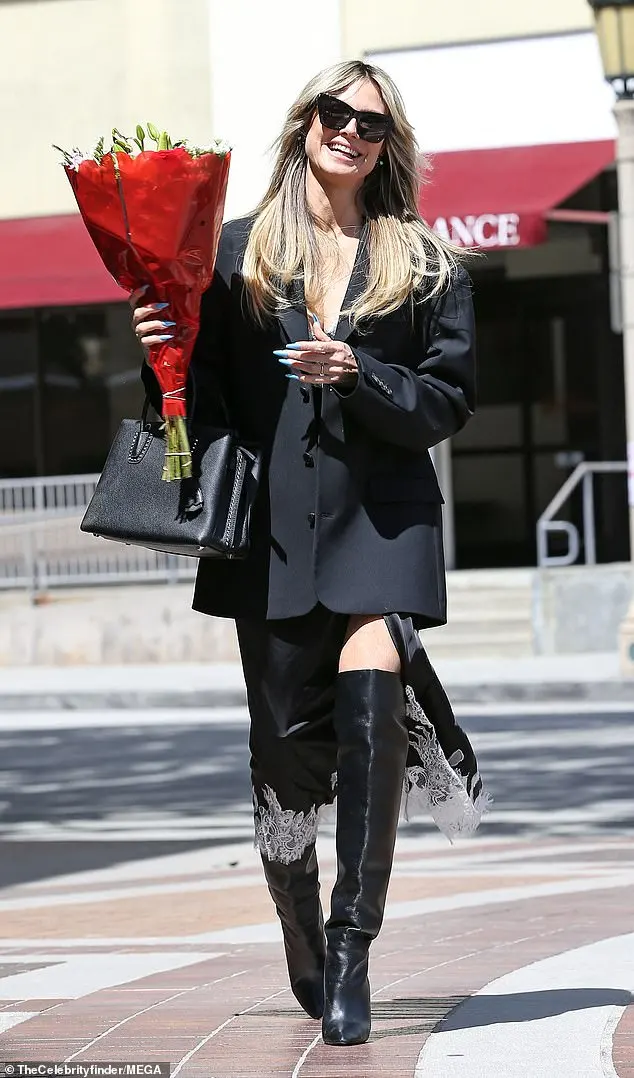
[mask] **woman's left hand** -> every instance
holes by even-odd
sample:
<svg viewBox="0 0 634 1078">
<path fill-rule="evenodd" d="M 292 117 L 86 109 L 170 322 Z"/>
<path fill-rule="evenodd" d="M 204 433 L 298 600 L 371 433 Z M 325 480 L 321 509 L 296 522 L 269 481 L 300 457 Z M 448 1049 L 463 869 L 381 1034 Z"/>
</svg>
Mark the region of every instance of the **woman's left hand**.
<svg viewBox="0 0 634 1078">
<path fill-rule="evenodd" d="M 287 367 L 289 374 L 296 377 L 300 382 L 321 385 L 339 384 L 343 386 L 353 386 L 358 376 L 358 366 L 352 351 L 347 343 L 331 339 L 324 331 L 318 321 L 314 319 L 312 326 L 315 339 L 286 345 L 286 349 L 274 352 Z"/>
</svg>

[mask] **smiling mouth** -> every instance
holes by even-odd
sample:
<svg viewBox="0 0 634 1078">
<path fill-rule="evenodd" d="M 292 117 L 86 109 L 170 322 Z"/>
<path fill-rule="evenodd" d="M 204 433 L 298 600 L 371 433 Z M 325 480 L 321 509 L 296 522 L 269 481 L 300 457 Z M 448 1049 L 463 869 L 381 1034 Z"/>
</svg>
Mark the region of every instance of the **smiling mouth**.
<svg viewBox="0 0 634 1078">
<path fill-rule="evenodd" d="M 330 151 L 349 160 L 356 160 L 361 157 L 361 154 L 355 151 L 350 147 L 335 143 L 328 143 L 328 148 Z"/>
</svg>

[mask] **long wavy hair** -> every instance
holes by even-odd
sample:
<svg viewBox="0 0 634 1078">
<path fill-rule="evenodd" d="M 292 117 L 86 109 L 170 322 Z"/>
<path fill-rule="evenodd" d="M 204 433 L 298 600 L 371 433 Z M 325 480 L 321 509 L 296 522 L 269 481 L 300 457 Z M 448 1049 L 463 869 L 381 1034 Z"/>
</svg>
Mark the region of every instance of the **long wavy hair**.
<svg viewBox="0 0 634 1078">
<path fill-rule="evenodd" d="M 289 306 L 292 282 L 303 281 L 307 302 L 320 294 L 323 287 L 323 270 L 316 230 L 319 226 L 307 205 L 305 138 L 315 113 L 319 93 L 337 95 L 363 79 L 373 80 L 394 123 L 385 143 L 381 168 L 377 165 L 365 179 L 359 194 L 359 207 L 366 223 L 368 274 L 366 287 L 345 312 L 354 327 L 362 320 L 386 315 L 408 301 L 431 296 L 445 289 L 457 267 L 460 249 L 434 233 L 418 214 L 418 195 L 426 163 L 419 151 L 412 126 L 407 119 L 401 94 L 385 70 L 358 60 L 339 63 L 320 72 L 306 86 L 288 112 L 282 132 L 274 144 L 276 156 L 269 187 L 257 208 L 244 256 L 242 270 L 248 307 L 257 324 L 263 325 L 273 314 Z"/>
</svg>

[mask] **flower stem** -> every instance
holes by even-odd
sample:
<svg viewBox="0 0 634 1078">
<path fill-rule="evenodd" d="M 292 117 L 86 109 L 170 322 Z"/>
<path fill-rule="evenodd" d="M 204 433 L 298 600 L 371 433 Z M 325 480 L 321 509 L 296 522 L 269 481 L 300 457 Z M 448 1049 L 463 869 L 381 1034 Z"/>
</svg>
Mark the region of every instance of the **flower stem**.
<svg viewBox="0 0 634 1078">
<path fill-rule="evenodd" d="M 165 419 L 165 454 L 162 479 L 167 482 L 192 476 L 192 460 L 186 423 L 183 417 L 170 416 Z"/>
</svg>

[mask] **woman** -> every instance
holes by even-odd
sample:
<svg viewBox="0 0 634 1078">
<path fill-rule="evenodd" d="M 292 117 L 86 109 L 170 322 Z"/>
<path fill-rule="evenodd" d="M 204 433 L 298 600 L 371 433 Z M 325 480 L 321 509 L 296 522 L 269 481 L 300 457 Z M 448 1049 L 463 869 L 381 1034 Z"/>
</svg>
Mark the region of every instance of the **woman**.
<svg viewBox="0 0 634 1078">
<path fill-rule="evenodd" d="M 426 658 L 415 630 L 445 621 L 445 586 L 441 528 L 442 498 L 427 449 L 461 429 L 474 407 L 473 317 L 469 283 L 450 246 L 434 235 L 417 214 L 419 167 L 414 137 L 396 87 L 383 71 L 358 61 L 339 64 L 314 77 L 291 108 L 280 138 L 270 187 L 253 216 L 224 225 L 213 283 L 203 299 L 201 325 L 192 366 L 191 402 L 198 422 L 222 422 L 220 394 L 240 435 L 262 445 L 266 468 L 252 517 L 252 550 L 245 561 L 201 561 L 193 607 L 208 614 L 235 618 L 251 717 L 250 743 L 257 839 L 268 885 L 281 918 L 292 990 L 309 1015 L 323 1018 L 323 1040 L 336 1045 L 363 1043 L 370 1034 L 368 950 L 382 923 L 403 785 L 421 794 L 446 830 L 476 825 L 482 801 L 475 757 Z M 315 849 L 318 811 L 338 795 L 336 839 L 339 872 L 324 930 Z M 135 332 L 146 347 L 179 332 L 166 311 L 139 305 L 134 314 Z M 148 366 L 142 374 L 152 401 L 161 401 Z M 422 709 L 432 710 L 443 755 Z"/>
</svg>

